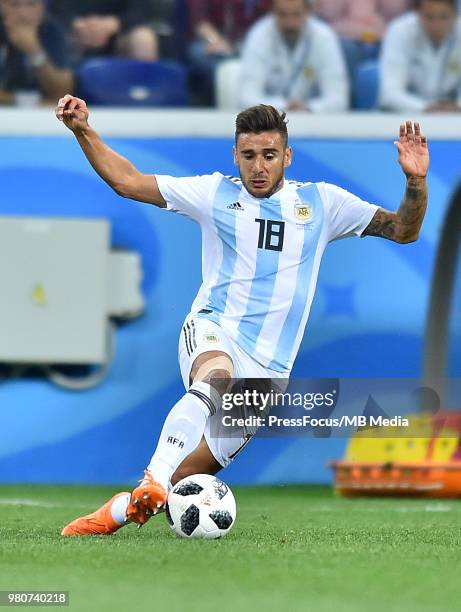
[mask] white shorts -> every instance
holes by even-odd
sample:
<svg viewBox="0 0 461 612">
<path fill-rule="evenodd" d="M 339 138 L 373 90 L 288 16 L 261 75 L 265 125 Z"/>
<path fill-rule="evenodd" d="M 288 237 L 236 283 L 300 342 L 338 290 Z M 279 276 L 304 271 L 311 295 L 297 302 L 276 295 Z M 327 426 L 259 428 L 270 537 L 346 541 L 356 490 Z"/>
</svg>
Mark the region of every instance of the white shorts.
<svg viewBox="0 0 461 612">
<path fill-rule="evenodd" d="M 289 373 L 281 373 L 267 368 L 257 362 L 231 339 L 219 325 L 205 318 L 188 315 L 182 328 L 179 343 L 179 364 L 184 385 L 187 391 L 190 386 L 189 377 L 195 359 L 201 354 L 211 351 L 218 351 L 228 354 L 232 360 L 234 368 L 233 378 L 238 379 L 244 378 L 263 379 L 289 379 Z M 235 436 L 227 438 L 213 436 L 210 432 L 219 430 L 222 415 L 218 412 L 208 418 L 204 435 L 211 452 L 219 464 L 226 467 L 246 445 L 254 435 L 243 428 L 240 437 Z"/>
</svg>

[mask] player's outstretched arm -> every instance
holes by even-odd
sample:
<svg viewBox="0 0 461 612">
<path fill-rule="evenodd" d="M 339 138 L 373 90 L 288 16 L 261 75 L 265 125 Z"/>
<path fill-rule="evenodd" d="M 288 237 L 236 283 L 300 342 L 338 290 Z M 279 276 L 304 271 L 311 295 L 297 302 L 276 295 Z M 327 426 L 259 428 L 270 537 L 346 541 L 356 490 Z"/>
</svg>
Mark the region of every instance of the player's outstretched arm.
<svg viewBox="0 0 461 612">
<path fill-rule="evenodd" d="M 99 176 L 121 196 L 142 202 L 151 203 L 164 208 L 166 204 L 159 190 L 155 176 L 141 173 L 126 159 L 104 144 L 100 137 L 88 124 L 89 111 L 84 101 L 69 94 L 59 100 L 56 110 L 56 115 L 74 134 L 86 157 Z"/>
<path fill-rule="evenodd" d="M 393 212 L 380 208 L 376 213 L 363 235 L 379 236 L 401 243 L 413 242 L 417 240 L 426 210 L 428 197 L 426 179 L 429 166 L 429 154 L 426 137 L 421 132 L 419 123 L 408 121 L 400 126 L 400 139 L 395 143 L 399 154 L 399 162 L 407 180 L 405 196 L 397 212 Z"/>
</svg>

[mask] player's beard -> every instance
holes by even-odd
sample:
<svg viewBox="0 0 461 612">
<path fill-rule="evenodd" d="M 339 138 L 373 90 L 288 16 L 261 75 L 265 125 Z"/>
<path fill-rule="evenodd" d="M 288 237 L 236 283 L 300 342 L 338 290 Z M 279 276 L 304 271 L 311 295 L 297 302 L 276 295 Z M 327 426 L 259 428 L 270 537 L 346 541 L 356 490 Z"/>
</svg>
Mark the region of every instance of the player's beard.
<svg viewBox="0 0 461 612">
<path fill-rule="evenodd" d="M 260 199 L 269 198 L 273 195 L 283 187 L 284 177 L 284 170 L 282 169 L 279 176 L 275 182 L 272 187 L 271 187 L 264 193 L 254 193 L 251 187 L 250 180 L 245 180 L 240 171 L 240 177 L 244 186 L 249 193 L 254 197 Z"/>
</svg>

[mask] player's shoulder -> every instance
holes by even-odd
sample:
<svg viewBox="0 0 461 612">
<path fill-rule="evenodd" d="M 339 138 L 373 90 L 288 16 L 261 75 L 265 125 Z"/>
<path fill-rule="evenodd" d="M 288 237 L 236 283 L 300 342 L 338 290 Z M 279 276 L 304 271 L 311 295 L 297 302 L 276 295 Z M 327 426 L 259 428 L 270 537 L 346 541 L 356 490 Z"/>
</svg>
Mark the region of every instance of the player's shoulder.
<svg viewBox="0 0 461 612">
<path fill-rule="evenodd" d="M 202 174 L 189 177 L 182 177 L 185 182 L 195 183 L 201 186 L 206 189 L 208 188 L 211 189 L 222 181 L 224 177 L 221 172 L 214 172 L 210 174 Z"/>
<path fill-rule="evenodd" d="M 316 184 L 319 190 L 323 195 L 329 199 L 336 197 L 343 198 L 348 192 L 344 188 L 332 183 L 324 182 L 326 181 L 321 181 Z"/>
<path fill-rule="evenodd" d="M 324 205 L 328 205 L 330 194 L 334 195 L 334 186 L 324 182 L 317 182 L 293 180 L 287 180 L 286 185 L 287 189 L 292 192 L 291 196 L 295 199 L 299 198 L 320 197 L 320 199 Z"/>
<path fill-rule="evenodd" d="M 216 190 L 223 178 L 222 174 L 217 172 L 212 174 L 204 174 L 178 177 L 167 175 L 163 175 L 155 174 L 157 183 L 161 193 L 166 200 L 169 194 L 173 194 L 177 198 L 183 198 L 193 200 L 206 201 L 212 198 L 212 195 Z"/>
<path fill-rule="evenodd" d="M 297 189 L 305 187 L 310 185 L 314 185 L 315 183 L 310 182 L 306 181 L 301 181 L 293 179 L 287 179 L 286 182 L 286 186 L 290 189 Z"/>
<path fill-rule="evenodd" d="M 223 184 L 228 184 L 229 187 L 235 185 L 236 190 L 241 188 L 241 180 L 231 176 L 225 176 L 222 172 L 216 171 L 210 174 L 209 174 L 198 175 L 195 180 L 199 180 L 200 186 L 207 195 L 210 200 L 213 200 L 215 195 Z"/>
<path fill-rule="evenodd" d="M 240 187 L 242 187 L 242 182 L 241 178 L 233 176 L 234 175 L 223 175 L 220 173 L 215 173 L 220 175 L 221 179 L 221 180 L 225 180 L 225 181 L 236 185 Z"/>
<path fill-rule="evenodd" d="M 320 190 L 324 190 L 327 183 L 323 182 L 302 181 L 290 179 L 286 180 L 286 185 L 288 189 L 297 191 L 306 188 L 310 188 Z"/>
<path fill-rule="evenodd" d="M 214 182 L 215 191 L 219 190 L 222 187 L 226 189 L 226 191 L 232 190 L 239 193 L 243 186 L 242 180 L 240 178 L 233 175 L 225 175 L 220 172 L 216 172 L 212 174 Z"/>
<path fill-rule="evenodd" d="M 190 184 L 192 186 L 200 187 L 211 190 L 216 189 L 222 183 L 234 184 L 240 187 L 242 186 L 242 182 L 240 178 L 229 175 L 225 175 L 218 171 L 216 171 L 210 174 L 204 174 L 186 177 L 182 177 L 179 179 L 182 184 L 186 185 Z"/>
<path fill-rule="evenodd" d="M 322 200 L 327 202 L 336 197 L 343 197 L 347 192 L 342 188 L 336 185 L 324 181 L 312 182 L 306 181 L 288 180 L 287 182 L 288 188 L 297 192 L 308 189 L 312 189 L 318 192 Z"/>
</svg>

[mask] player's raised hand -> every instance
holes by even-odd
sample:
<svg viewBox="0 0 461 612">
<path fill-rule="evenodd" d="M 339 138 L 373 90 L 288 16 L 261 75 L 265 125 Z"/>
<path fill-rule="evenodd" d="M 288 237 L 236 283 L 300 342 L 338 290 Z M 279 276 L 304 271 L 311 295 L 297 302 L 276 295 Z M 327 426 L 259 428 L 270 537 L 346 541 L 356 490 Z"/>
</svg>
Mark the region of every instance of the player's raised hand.
<svg viewBox="0 0 461 612">
<path fill-rule="evenodd" d="M 89 112 L 87 107 L 85 101 L 69 94 L 60 99 L 56 108 L 56 117 L 65 124 L 67 128 L 74 132 L 88 128 L 88 122 Z"/>
<path fill-rule="evenodd" d="M 401 124 L 399 141 L 395 142 L 399 155 L 399 162 L 403 171 L 407 176 L 424 177 L 427 175 L 429 164 L 429 154 L 426 136 L 421 134 L 420 124 L 418 122 L 406 121 L 406 124 Z"/>
</svg>

